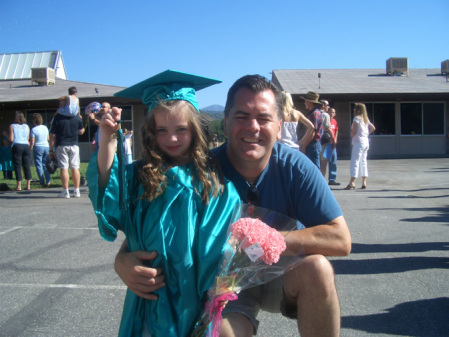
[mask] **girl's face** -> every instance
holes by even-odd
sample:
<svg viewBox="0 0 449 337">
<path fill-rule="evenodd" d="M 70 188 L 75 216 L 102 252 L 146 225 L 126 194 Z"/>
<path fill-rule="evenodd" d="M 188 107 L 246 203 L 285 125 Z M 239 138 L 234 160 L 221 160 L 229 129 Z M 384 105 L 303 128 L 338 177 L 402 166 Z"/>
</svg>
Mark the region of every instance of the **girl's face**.
<svg viewBox="0 0 449 337">
<path fill-rule="evenodd" d="M 187 113 L 180 111 L 175 111 L 171 113 L 164 111 L 156 111 L 154 114 L 156 137 L 156 141 L 159 148 L 167 155 L 172 158 L 177 165 L 184 165 L 190 161 L 189 155 L 189 151 L 192 140 L 192 131 L 188 120 L 186 117 Z"/>
</svg>

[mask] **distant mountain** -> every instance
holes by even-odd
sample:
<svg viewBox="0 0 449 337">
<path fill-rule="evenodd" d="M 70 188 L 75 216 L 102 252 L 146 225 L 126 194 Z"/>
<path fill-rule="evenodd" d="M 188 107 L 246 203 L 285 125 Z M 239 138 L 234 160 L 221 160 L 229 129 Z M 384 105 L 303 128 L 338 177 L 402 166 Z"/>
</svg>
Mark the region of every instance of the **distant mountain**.
<svg viewBox="0 0 449 337">
<path fill-rule="evenodd" d="M 224 107 L 220 105 L 210 105 L 212 106 L 205 107 L 201 109 L 200 109 L 202 113 L 204 113 L 212 117 L 212 118 L 220 120 L 224 118 Z"/>
<path fill-rule="evenodd" d="M 213 105 L 206 107 L 202 108 L 201 110 L 205 111 L 216 112 L 223 112 L 224 110 L 224 106 L 223 106 L 216 104 L 214 105 Z"/>
</svg>

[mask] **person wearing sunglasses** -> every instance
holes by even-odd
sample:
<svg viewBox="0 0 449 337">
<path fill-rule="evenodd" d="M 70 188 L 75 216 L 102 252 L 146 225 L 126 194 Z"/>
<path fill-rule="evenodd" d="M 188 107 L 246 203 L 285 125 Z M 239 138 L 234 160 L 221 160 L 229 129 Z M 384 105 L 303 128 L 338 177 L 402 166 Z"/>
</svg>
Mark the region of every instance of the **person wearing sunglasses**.
<svg viewBox="0 0 449 337">
<path fill-rule="evenodd" d="M 230 301 L 223 311 L 223 323 L 220 336 L 230 337 L 235 336 L 248 337 L 256 334 L 258 325 L 257 316 L 259 310 L 281 313 L 285 316 L 298 320 L 298 331 L 303 336 L 340 336 L 340 309 L 333 268 L 325 256 L 347 256 L 351 249 L 351 237 L 341 210 L 320 171 L 305 155 L 277 141 L 281 133 L 282 109 L 281 90 L 261 75 L 248 75 L 237 80 L 229 90 L 225 110 L 224 130 L 228 141 L 213 151 L 226 178 L 232 181 L 242 201 L 276 211 L 298 220 L 305 228 L 290 232 L 286 239 L 288 250 L 304 255 L 301 264 L 282 276 L 266 284 L 239 292 L 237 301 Z M 160 278 L 164 271 L 145 267 L 146 260 L 154 259 L 147 251 L 129 252 L 121 249 L 116 257 L 115 270 L 130 289 L 149 294 L 164 286 Z"/>
<path fill-rule="evenodd" d="M 111 107 L 110 103 L 104 101 L 101 105 L 100 110 L 96 113 L 89 114 L 89 117 L 96 127 L 98 128 L 94 138 L 93 144 L 95 144 L 94 149 L 95 152 L 98 149 L 101 138 L 101 131 L 99 127 L 98 129 L 100 122 L 101 118 L 104 114 L 112 112 L 111 111 Z"/>
</svg>

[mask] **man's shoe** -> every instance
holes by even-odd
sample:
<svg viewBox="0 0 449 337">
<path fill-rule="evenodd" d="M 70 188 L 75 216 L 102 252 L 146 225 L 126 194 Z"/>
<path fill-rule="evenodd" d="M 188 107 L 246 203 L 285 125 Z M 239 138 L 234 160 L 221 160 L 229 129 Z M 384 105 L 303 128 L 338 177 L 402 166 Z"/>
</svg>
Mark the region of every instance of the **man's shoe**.
<svg viewBox="0 0 449 337">
<path fill-rule="evenodd" d="M 58 197 L 61 198 L 66 198 L 66 199 L 70 198 L 70 196 L 68 192 L 68 191 L 63 190 L 59 195 Z"/>
<path fill-rule="evenodd" d="M 333 181 L 329 181 L 328 185 L 338 185 L 336 186 L 341 185 L 339 182 Z"/>
<path fill-rule="evenodd" d="M 80 198 L 80 191 L 78 190 L 77 192 L 75 189 L 73 196 L 73 197 L 78 198 Z"/>
</svg>

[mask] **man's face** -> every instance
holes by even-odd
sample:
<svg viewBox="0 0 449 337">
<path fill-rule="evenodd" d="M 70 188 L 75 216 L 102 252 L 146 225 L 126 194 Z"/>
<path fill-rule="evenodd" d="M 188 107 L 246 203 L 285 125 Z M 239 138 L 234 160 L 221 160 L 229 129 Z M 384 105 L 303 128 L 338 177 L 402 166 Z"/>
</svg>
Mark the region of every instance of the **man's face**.
<svg viewBox="0 0 449 337">
<path fill-rule="evenodd" d="M 322 106 L 322 110 L 325 112 L 328 112 L 329 108 L 329 103 L 326 101 L 325 101 Z"/>
<path fill-rule="evenodd" d="M 107 113 L 110 111 L 111 107 L 109 103 L 102 103 L 101 106 L 100 112 Z"/>
<path fill-rule="evenodd" d="M 228 138 L 228 145 L 227 152 L 233 166 L 238 170 L 238 166 L 247 164 L 259 164 L 264 167 L 267 163 L 270 157 L 275 141 L 280 138 L 281 122 L 278 117 L 275 107 L 275 97 L 272 91 L 268 90 L 255 94 L 247 88 L 241 88 L 237 92 L 234 98 L 234 105 L 225 119 L 225 133 Z"/>
<path fill-rule="evenodd" d="M 329 114 L 332 119 L 335 118 L 336 114 L 335 108 L 334 110 L 333 108 L 329 110 Z"/>
<path fill-rule="evenodd" d="M 315 104 L 309 101 L 305 100 L 304 103 L 305 101 L 305 105 L 306 109 L 311 110 L 315 108 Z"/>
</svg>

